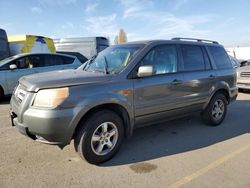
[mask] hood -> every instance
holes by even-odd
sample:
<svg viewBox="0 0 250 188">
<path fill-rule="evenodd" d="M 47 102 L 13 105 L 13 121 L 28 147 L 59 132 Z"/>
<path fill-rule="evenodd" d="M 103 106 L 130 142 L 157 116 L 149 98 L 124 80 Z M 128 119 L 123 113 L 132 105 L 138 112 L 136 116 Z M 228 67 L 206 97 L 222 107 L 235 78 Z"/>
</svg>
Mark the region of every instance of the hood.
<svg viewBox="0 0 250 188">
<path fill-rule="evenodd" d="M 43 73 L 41 73 L 25 76 L 20 79 L 19 82 L 26 87 L 27 91 L 33 91 L 37 92 L 38 90 L 48 88 L 63 87 L 70 86 L 88 84 L 93 83 L 97 83 L 109 81 L 111 77 L 110 75 L 104 75 L 103 73 L 91 72 L 87 72 L 80 70 L 63 70 L 59 71 L 55 71 Z"/>
</svg>

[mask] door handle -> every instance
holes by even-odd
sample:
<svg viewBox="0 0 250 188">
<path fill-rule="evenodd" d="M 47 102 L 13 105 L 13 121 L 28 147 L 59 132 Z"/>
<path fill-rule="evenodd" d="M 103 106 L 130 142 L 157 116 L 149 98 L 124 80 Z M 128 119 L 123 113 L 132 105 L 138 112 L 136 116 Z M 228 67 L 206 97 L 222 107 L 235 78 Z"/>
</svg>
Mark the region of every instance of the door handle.
<svg viewBox="0 0 250 188">
<path fill-rule="evenodd" d="M 183 83 L 183 81 L 181 80 L 175 79 L 170 83 L 173 85 L 178 85 Z"/>
<path fill-rule="evenodd" d="M 211 74 L 209 77 L 209 79 L 213 80 L 214 79 L 217 77 Z"/>
</svg>

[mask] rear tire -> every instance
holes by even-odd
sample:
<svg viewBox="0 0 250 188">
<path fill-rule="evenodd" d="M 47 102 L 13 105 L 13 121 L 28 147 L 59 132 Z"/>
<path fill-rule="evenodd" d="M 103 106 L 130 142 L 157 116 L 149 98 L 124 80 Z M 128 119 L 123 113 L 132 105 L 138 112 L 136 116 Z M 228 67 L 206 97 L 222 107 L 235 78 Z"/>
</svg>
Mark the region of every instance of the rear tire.
<svg viewBox="0 0 250 188">
<path fill-rule="evenodd" d="M 226 98 L 222 93 L 218 93 L 213 96 L 205 110 L 201 113 L 201 116 L 204 123 L 211 126 L 216 126 L 220 125 L 223 121 L 225 117 L 227 112 L 227 108 L 228 102 Z"/>
<path fill-rule="evenodd" d="M 79 128 L 74 140 L 75 148 L 76 150 L 82 158 L 86 159 L 89 163 L 94 164 L 99 164 L 104 162 L 112 158 L 118 151 L 121 145 L 122 141 L 124 137 L 124 128 L 122 119 L 118 115 L 112 111 L 106 110 L 95 112 L 95 113 L 88 118 L 85 122 L 81 122 L 80 128 Z"/>
</svg>

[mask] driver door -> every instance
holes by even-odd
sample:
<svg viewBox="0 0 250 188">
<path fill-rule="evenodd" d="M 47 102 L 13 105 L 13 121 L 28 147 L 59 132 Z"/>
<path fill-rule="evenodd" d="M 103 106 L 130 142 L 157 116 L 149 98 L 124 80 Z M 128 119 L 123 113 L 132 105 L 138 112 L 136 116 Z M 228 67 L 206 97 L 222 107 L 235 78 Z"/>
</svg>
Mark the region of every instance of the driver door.
<svg viewBox="0 0 250 188">
<path fill-rule="evenodd" d="M 161 45 L 154 48 L 146 55 L 142 61 L 141 65 L 153 66 L 154 71 L 154 75 L 147 77 L 134 79 L 134 105 L 136 124 L 141 126 L 141 125 L 158 121 L 165 118 L 172 114 L 169 112 L 173 111 L 178 112 L 183 106 L 183 91 L 182 86 L 183 78 L 182 73 L 178 73 L 178 56 L 177 50 L 175 45 Z"/>
</svg>

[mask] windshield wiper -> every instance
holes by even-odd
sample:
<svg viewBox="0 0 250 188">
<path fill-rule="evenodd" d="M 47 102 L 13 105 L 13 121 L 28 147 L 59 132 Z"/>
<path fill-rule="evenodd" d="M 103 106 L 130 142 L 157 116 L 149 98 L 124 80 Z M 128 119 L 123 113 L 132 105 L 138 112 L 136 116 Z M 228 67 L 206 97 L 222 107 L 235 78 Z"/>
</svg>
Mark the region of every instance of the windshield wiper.
<svg viewBox="0 0 250 188">
<path fill-rule="evenodd" d="M 104 69 L 106 74 L 109 74 L 108 67 L 108 62 L 106 56 L 104 56 L 104 61 L 105 59 L 104 63 L 105 61 Z"/>
<path fill-rule="evenodd" d="M 87 71 L 86 70 L 89 66 L 94 60 L 97 56 L 98 55 L 95 55 L 91 57 L 86 63 L 86 64 L 83 69 L 83 70 Z"/>
</svg>

